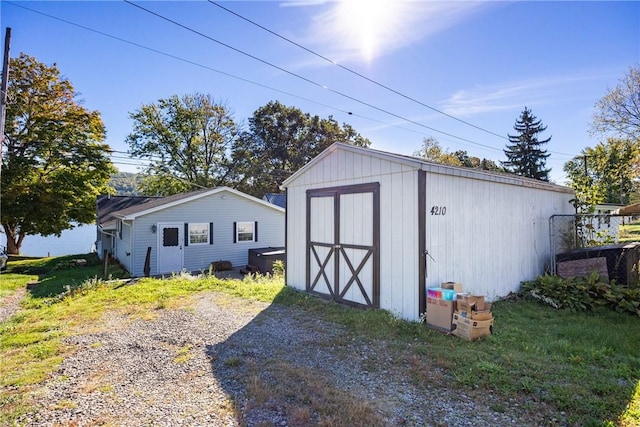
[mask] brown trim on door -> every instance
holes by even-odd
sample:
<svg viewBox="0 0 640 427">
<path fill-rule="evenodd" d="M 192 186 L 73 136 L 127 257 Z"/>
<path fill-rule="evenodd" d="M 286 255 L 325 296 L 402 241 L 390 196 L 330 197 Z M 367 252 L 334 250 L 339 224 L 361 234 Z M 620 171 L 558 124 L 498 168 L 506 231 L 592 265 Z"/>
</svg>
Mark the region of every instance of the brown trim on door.
<svg viewBox="0 0 640 427">
<path fill-rule="evenodd" d="M 306 290 L 348 305 L 380 308 L 380 186 L 378 182 L 370 183 L 306 190 Z M 348 194 L 357 194 L 360 193 L 372 193 L 372 246 L 345 244 L 340 243 L 340 196 Z M 333 242 L 311 242 L 311 201 L 312 197 L 333 197 L 333 211 L 334 231 Z M 361 271 L 369 260 L 371 260 L 372 272 L 372 295 L 367 295 L 364 286 L 359 277 Z M 366 303 L 362 304 L 343 299 L 346 293 L 353 284 L 359 288 Z M 360 262 L 355 268 L 343 248 L 363 250 L 368 251 Z M 344 260 L 351 276 L 340 290 L 340 258 Z M 333 288 L 324 269 L 330 261 L 331 256 L 334 256 Z M 313 290 L 321 279 L 323 279 L 329 291 L 330 296 Z M 315 247 L 330 247 L 329 251 L 325 258 L 321 260 Z M 312 261 L 316 263 L 320 269 L 312 281 L 311 274 L 311 267 Z"/>
<path fill-rule="evenodd" d="M 420 169 L 418 172 L 418 238 L 419 264 L 418 297 L 419 301 L 418 306 L 420 315 L 426 312 L 426 241 L 426 172 Z"/>
</svg>

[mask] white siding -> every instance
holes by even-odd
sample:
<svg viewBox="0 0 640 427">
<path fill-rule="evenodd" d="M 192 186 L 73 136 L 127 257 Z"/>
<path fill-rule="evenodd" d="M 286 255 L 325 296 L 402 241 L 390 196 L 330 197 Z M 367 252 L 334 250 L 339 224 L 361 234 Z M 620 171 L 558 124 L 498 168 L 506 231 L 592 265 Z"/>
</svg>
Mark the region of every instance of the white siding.
<svg viewBox="0 0 640 427">
<path fill-rule="evenodd" d="M 122 224 L 122 239 L 116 231 L 116 257 L 120 263 L 127 271 L 131 272 L 132 260 L 132 247 L 131 243 L 132 239 L 132 226 L 131 222 L 123 221 Z"/>
<path fill-rule="evenodd" d="M 462 283 L 464 291 L 486 296 L 493 300 L 518 289 L 521 281 L 530 280 L 541 274 L 549 263 L 549 219 L 550 215 L 571 213 L 572 207 L 568 201 L 572 198 L 571 194 L 455 176 L 427 173 L 426 184 L 426 248 L 431 256 L 427 261 L 427 287 L 439 286 L 441 282 L 452 281 Z"/>
<path fill-rule="evenodd" d="M 267 247 L 284 247 L 284 213 L 260 203 L 227 191 L 223 191 L 212 195 L 137 217 L 135 221 L 135 255 L 132 261 L 132 275 L 140 276 L 144 274 L 144 265 L 147 247 L 152 247 L 150 259 L 151 274 L 157 274 L 157 234 L 152 232 L 152 226 L 160 222 L 205 223 L 213 223 L 213 244 L 184 246 L 184 269 L 191 271 L 208 270 L 211 261 L 229 261 L 235 266 L 242 266 L 248 263 L 248 249 Z M 258 242 L 233 242 L 233 222 L 258 222 Z"/>
</svg>

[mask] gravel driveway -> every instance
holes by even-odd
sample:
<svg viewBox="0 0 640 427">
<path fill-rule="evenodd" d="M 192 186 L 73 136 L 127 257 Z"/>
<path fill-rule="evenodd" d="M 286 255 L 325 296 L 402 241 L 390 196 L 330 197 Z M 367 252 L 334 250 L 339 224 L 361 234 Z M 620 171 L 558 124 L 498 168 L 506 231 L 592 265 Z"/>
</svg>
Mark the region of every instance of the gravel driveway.
<svg viewBox="0 0 640 427">
<path fill-rule="evenodd" d="M 410 361 L 403 359 L 402 352 L 383 341 L 369 341 L 356 337 L 339 326 L 320 320 L 301 310 L 234 298 L 211 292 L 196 295 L 188 307 L 175 310 L 166 309 L 156 310 L 152 319 L 134 319 L 121 314 L 107 313 L 91 332 L 66 339 L 74 350 L 35 395 L 37 411 L 22 417 L 20 421 L 29 426 L 57 425 L 76 426 L 110 425 L 125 426 L 208 426 L 402 425 L 433 426 L 539 425 L 550 423 L 486 394 L 479 396 L 446 386 L 445 375 L 437 370 L 427 375 L 434 380 L 430 386 L 417 389 L 404 370 Z M 500 406 L 500 413 L 490 409 Z"/>
</svg>

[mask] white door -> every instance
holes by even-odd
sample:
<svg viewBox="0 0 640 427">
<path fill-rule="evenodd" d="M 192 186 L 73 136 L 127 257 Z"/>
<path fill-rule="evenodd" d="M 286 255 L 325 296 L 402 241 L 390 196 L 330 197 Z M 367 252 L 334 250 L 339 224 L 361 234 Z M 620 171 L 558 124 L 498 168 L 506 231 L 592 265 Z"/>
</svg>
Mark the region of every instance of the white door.
<svg viewBox="0 0 640 427">
<path fill-rule="evenodd" d="M 181 223 L 160 223 L 158 226 L 158 274 L 164 274 L 181 271 L 183 267 L 183 259 L 184 225 Z"/>
<path fill-rule="evenodd" d="M 371 183 L 337 187 L 307 190 L 307 291 L 350 305 L 380 308 L 380 270 L 379 263 L 380 217 L 379 183 Z"/>
</svg>

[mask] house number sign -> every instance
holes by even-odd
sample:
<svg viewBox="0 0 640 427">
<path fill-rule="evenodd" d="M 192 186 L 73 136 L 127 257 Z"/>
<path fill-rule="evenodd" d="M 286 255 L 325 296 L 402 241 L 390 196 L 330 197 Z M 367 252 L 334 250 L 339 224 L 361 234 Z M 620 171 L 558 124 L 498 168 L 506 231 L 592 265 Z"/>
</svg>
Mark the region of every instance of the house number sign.
<svg viewBox="0 0 640 427">
<path fill-rule="evenodd" d="M 443 216 L 446 214 L 446 210 L 447 210 L 446 206 L 432 206 L 431 210 L 430 211 L 431 215 L 439 215 Z"/>
</svg>

